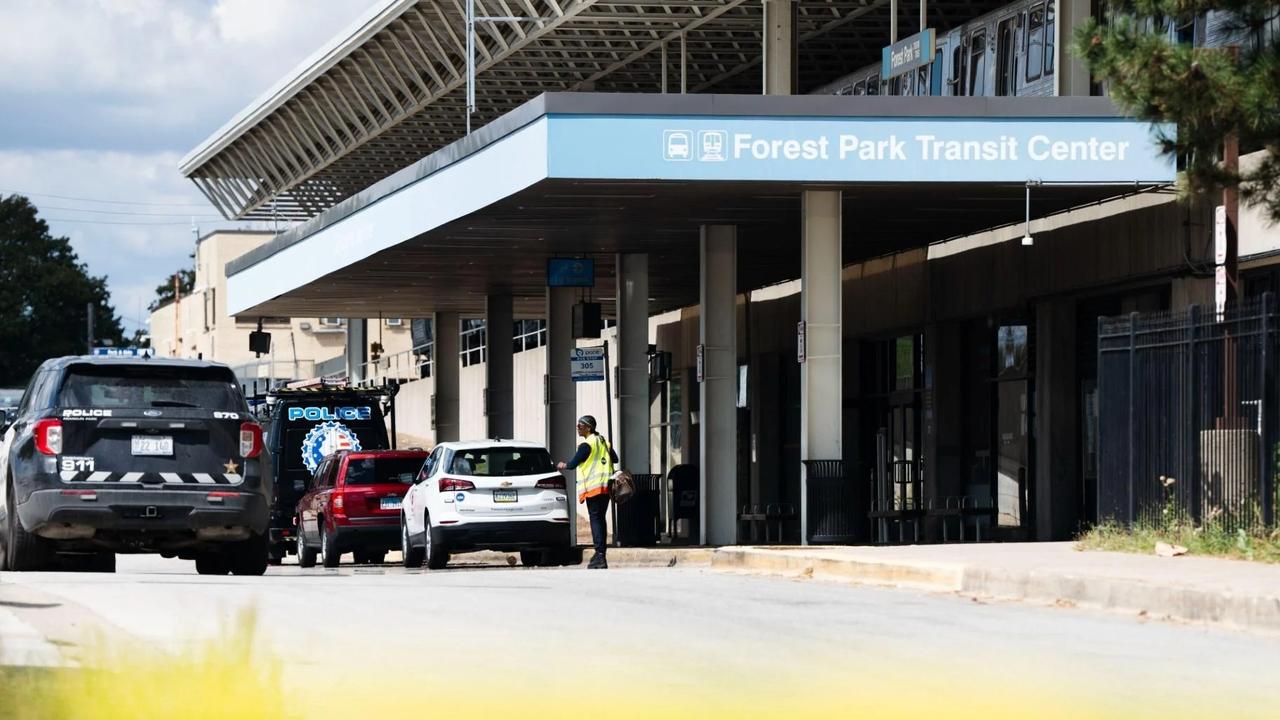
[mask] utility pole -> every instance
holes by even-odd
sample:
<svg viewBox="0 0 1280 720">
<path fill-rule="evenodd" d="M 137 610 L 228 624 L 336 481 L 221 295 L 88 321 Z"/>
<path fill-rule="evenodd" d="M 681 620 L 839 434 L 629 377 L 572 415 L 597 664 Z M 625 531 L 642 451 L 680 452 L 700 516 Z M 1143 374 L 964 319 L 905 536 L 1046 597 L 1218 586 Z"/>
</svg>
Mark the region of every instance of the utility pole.
<svg viewBox="0 0 1280 720">
<path fill-rule="evenodd" d="M 173 277 L 174 297 L 174 316 L 173 339 L 173 348 L 171 355 L 175 357 L 179 357 L 180 343 L 180 313 L 181 309 L 180 272 L 176 272 Z"/>
<path fill-rule="evenodd" d="M 87 343 L 87 354 L 92 355 L 93 351 L 95 337 L 94 316 L 94 304 L 90 302 L 86 304 L 86 311 L 87 333 L 86 337 Z"/>
</svg>

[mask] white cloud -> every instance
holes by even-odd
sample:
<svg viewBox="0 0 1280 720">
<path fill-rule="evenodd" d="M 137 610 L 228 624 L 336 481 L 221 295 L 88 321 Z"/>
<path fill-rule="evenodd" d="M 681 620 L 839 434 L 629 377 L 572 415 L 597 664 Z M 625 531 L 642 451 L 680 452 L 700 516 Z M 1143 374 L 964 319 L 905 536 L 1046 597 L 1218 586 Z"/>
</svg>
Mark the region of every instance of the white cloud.
<svg viewBox="0 0 1280 720">
<path fill-rule="evenodd" d="M 0 191 L 29 192 L 56 234 L 67 235 L 92 274 L 107 275 L 118 313 L 135 323 L 139 302 L 145 308 L 157 284 L 186 262 L 193 245 L 188 216 L 197 216 L 203 230 L 213 229 L 216 212 L 176 168 L 180 158 L 366 10 L 376 0 L 231 0 L 174 2 L 166 0 L 4 0 L 0 18 L 0 118 Z M 148 207 L 55 199 L 38 194 L 157 204 Z"/>
</svg>

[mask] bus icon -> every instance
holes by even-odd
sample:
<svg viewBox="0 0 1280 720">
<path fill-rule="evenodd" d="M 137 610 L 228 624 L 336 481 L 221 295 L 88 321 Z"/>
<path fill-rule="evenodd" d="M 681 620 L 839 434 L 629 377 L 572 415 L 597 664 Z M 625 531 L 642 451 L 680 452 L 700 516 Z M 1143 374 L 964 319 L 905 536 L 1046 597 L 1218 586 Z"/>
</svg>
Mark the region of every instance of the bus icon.
<svg viewBox="0 0 1280 720">
<path fill-rule="evenodd" d="M 687 161 L 692 159 L 692 132 L 685 130 L 665 130 L 664 135 L 664 159 L 670 161 Z"/>
<path fill-rule="evenodd" d="M 722 162 L 726 160 L 724 149 L 727 139 L 727 132 L 716 130 L 714 131 L 701 131 L 699 137 L 699 160 L 704 161 Z"/>
</svg>

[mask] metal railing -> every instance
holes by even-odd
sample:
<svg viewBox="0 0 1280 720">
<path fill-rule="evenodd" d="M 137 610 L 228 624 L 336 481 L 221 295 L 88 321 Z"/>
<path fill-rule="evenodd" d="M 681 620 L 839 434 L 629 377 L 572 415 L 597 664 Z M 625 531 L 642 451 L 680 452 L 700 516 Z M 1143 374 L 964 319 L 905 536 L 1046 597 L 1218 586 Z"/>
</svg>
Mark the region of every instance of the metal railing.
<svg viewBox="0 0 1280 720">
<path fill-rule="evenodd" d="M 1098 517 L 1130 525 L 1166 526 L 1182 522 L 1234 531 L 1275 527 L 1275 471 L 1278 452 L 1276 378 L 1280 346 L 1280 321 L 1274 296 L 1269 293 L 1220 317 L 1195 305 L 1186 311 L 1099 318 L 1098 444 Z"/>
</svg>

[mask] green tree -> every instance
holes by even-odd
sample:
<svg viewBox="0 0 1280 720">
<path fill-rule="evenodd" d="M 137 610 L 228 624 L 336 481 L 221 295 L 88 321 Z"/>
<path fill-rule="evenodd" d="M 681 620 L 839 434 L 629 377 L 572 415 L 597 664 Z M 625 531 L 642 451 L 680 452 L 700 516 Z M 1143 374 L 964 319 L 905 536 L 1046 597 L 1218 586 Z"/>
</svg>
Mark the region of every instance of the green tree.
<svg viewBox="0 0 1280 720">
<path fill-rule="evenodd" d="M 86 353 L 86 305 L 93 305 L 95 338 L 121 345 L 123 338 L 121 323 L 110 303 L 105 278 L 90 276 L 65 237 L 52 237 L 46 223 L 37 217 L 37 209 L 26 197 L 13 195 L 0 198 L 0 387 L 25 385 L 40 362 L 49 357 Z"/>
<path fill-rule="evenodd" d="M 153 312 L 162 306 L 174 301 L 174 295 L 173 274 L 167 278 L 165 282 L 158 285 L 155 290 L 156 296 L 147 308 Z M 179 280 L 179 290 L 183 297 L 190 295 L 194 286 L 195 273 L 193 269 L 179 269 L 176 274 Z"/>
<path fill-rule="evenodd" d="M 1107 82 L 1110 95 L 1124 111 L 1149 122 L 1176 123 L 1176 131 L 1160 137 L 1164 151 L 1185 160 L 1185 169 L 1180 179 L 1186 194 L 1200 194 L 1238 186 L 1243 202 L 1261 206 L 1272 219 L 1280 222 L 1280 39 L 1276 35 L 1280 6 L 1275 0 L 1108 0 L 1105 19 L 1092 19 L 1076 30 L 1074 48 L 1096 79 Z M 1168 28 L 1187 28 L 1211 11 L 1214 24 L 1222 22 L 1219 39 L 1238 47 L 1238 53 L 1224 47 L 1198 47 L 1172 40 Z M 1254 168 L 1234 172 L 1220 165 L 1223 139 L 1236 133 L 1242 152 L 1265 149 L 1262 162 Z"/>
</svg>

